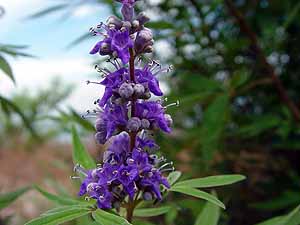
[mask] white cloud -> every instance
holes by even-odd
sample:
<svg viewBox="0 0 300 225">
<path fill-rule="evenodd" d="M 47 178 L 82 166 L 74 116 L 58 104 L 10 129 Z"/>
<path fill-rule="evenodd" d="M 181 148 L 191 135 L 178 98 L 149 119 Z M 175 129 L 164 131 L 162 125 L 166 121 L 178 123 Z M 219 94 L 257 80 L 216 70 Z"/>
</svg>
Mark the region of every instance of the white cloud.
<svg viewBox="0 0 300 225">
<path fill-rule="evenodd" d="M 33 93 L 42 88 L 48 87 L 51 80 L 58 77 L 66 84 L 75 84 L 77 87 L 75 91 L 65 105 L 71 106 L 81 111 L 93 107 L 93 101 L 103 92 L 103 88 L 98 85 L 86 85 L 86 80 L 88 80 L 90 75 L 96 73 L 93 69 L 91 61 L 84 58 L 59 58 L 37 59 L 22 59 L 13 61 L 12 65 L 17 83 L 17 87 L 0 71 L 0 94 L 10 97 L 13 93 L 25 88 L 29 90 Z"/>
</svg>

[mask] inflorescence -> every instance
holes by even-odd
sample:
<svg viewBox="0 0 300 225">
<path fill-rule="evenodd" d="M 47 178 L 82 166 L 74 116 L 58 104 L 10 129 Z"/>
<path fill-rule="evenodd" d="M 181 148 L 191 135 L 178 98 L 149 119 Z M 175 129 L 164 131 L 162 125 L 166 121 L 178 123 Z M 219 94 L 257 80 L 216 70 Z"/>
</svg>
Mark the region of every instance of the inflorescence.
<svg viewBox="0 0 300 225">
<path fill-rule="evenodd" d="M 153 131 L 160 130 L 169 133 L 173 122 L 171 116 L 166 113 L 167 106 L 178 105 L 178 103 L 163 106 L 164 100 L 151 100 L 151 95 L 160 97 L 164 96 L 156 76 L 171 71 L 171 67 L 164 68 L 156 61 L 143 61 L 142 54 L 153 52 L 153 36 L 151 30 L 144 26 L 150 20 L 143 12 L 135 16 L 134 9 L 135 0 L 116 0 L 122 3 L 121 13 L 124 19 L 120 19 L 115 16 L 110 16 L 106 23 L 101 23 L 90 30 L 93 35 L 102 37 L 101 41 L 97 42 L 90 52 L 90 54 L 98 53 L 103 56 L 108 56 L 109 68 L 102 68 L 96 64 L 95 69 L 100 73 L 103 80 L 99 82 L 86 81 L 90 84 L 105 85 L 105 91 L 103 96 L 95 102 L 97 109 L 87 113 L 85 117 L 92 116 L 96 117 L 95 126 L 96 130 L 95 139 L 100 144 L 110 143 L 104 154 L 103 161 L 96 169 L 87 170 L 79 165 L 75 165 L 75 171 L 85 176 L 78 195 L 95 199 L 99 208 L 106 209 L 114 208 L 119 209 L 121 205 L 128 201 L 141 199 L 146 200 L 162 200 L 162 190 L 171 187 L 163 174 L 170 171 L 174 170 L 173 163 L 168 161 L 163 157 L 158 156 L 157 151 L 159 147 L 152 138 Z"/>
</svg>

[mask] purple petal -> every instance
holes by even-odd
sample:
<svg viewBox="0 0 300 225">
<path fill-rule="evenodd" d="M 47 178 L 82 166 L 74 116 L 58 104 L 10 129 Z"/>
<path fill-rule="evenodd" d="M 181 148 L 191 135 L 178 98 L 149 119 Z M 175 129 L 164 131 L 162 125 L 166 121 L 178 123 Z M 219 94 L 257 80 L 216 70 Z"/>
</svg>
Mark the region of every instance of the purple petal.
<svg viewBox="0 0 300 225">
<path fill-rule="evenodd" d="M 96 43 L 96 44 L 89 53 L 91 54 L 95 54 L 99 52 L 101 45 L 103 42 L 104 41 L 100 41 Z"/>
</svg>

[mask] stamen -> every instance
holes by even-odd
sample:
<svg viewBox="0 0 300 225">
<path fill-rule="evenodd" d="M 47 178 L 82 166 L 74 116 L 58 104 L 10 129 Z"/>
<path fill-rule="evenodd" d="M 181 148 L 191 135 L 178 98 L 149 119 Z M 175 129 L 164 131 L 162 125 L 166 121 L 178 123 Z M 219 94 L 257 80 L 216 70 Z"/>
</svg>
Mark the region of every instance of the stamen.
<svg viewBox="0 0 300 225">
<path fill-rule="evenodd" d="M 85 199 L 85 201 L 90 201 L 92 199 L 90 197 L 86 196 Z"/>
<path fill-rule="evenodd" d="M 101 85 L 101 83 L 99 82 L 95 82 L 87 80 L 87 82 L 86 80 L 87 85 L 92 84 L 97 84 Z"/>
<path fill-rule="evenodd" d="M 165 172 L 171 172 L 175 170 L 175 167 L 171 167 L 173 168 L 167 168 L 159 171 L 162 173 Z"/>
<path fill-rule="evenodd" d="M 75 166 L 73 170 L 74 172 L 83 174 L 84 176 L 88 176 L 88 175 L 85 169 L 79 164 L 75 165 Z"/>
<path fill-rule="evenodd" d="M 78 179 L 82 179 L 78 176 L 70 176 L 70 179 L 75 179 L 73 180 Z"/>
<path fill-rule="evenodd" d="M 175 106 L 179 107 L 180 103 L 178 99 L 175 103 L 172 103 L 164 107 L 166 109 L 169 107 Z"/>
<path fill-rule="evenodd" d="M 171 160 L 171 162 L 163 164 L 160 168 L 159 166 L 159 170 L 158 168 L 159 171 L 169 166 L 173 166 L 173 162 Z"/>
</svg>

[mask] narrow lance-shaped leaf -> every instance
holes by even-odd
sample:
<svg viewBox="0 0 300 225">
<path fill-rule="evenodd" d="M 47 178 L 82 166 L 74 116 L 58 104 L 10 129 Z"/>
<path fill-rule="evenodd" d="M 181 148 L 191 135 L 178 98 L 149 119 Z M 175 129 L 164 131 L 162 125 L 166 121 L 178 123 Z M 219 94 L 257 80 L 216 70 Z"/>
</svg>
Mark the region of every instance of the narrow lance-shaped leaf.
<svg viewBox="0 0 300 225">
<path fill-rule="evenodd" d="M 284 216 L 280 216 L 272 218 L 263 222 L 256 224 L 257 225 L 299 225 L 300 217 L 300 205 L 297 207 L 292 211 L 288 214 Z"/>
<path fill-rule="evenodd" d="M 76 165 L 77 163 L 83 166 L 84 168 L 89 169 L 97 167 L 94 161 L 87 151 L 82 143 L 74 126 L 72 126 L 73 147 L 73 160 Z"/>
<path fill-rule="evenodd" d="M 174 171 L 170 173 L 167 178 L 168 181 L 171 186 L 180 178 L 182 173 L 179 171 Z"/>
<path fill-rule="evenodd" d="M 219 175 L 217 176 L 211 176 L 203 178 L 199 178 L 182 181 L 175 184 L 175 187 L 184 186 L 192 188 L 201 188 L 214 187 L 228 185 L 244 180 L 246 177 L 242 175 Z"/>
<path fill-rule="evenodd" d="M 54 210 L 51 212 L 46 213 L 41 216 L 26 223 L 25 225 L 56 225 L 64 223 L 75 219 L 88 214 L 91 213 L 90 208 L 81 205 L 77 206 L 71 206 L 56 208 L 59 210 Z"/>
<path fill-rule="evenodd" d="M 217 206 L 209 202 L 207 202 L 203 208 L 200 214 L 199 215 L 196 220 L 195 225 L 217 225 L 220 215 L 220 208 Z"/>
<path fill-rule="evenodd" d="M 170 191 L 177 192 L 192 196 L 198 198 L 206 200 L 216 205 L 217 205 L 222 208 L 225 209 L 225 205 L 219 200 L 214 196 L 203 191 L 201 191 L 197 189 L 188 187 L 180 186 L 178 187 L 172 187 L 170 190 Z"/>
<path fill-rule="evenodd" d="M 52 6 L 36 13 L 29 16 L 29 18 L 34 19 L 47 15 L 51 13 L 53 13 L 63 9 L 69 5 L 67 4 L 57 4 L 59 5 Z"/>
<path fill-rule="evenodd" d="M 122 217 L 115 215 L 111 213 L 109 213 L 100 209 L 96 210 L 98 211 L 93 212 L 93 217 L 97 223 L 98 222 L 101 225 L 131 225 L 127 220 Z"/>
<path fill-rule="evenodd" d="M 134 213 L 133 215 L 137 217 L 149 217 L 158 216 L 166 213 L 172 208 L 169 206 L 163 206 L 165 207 L 152 208 L 136 209 L 135 208 Z"/>
<path fill-rule="evenodd" d="M 33 136 L 38 139 L 39 138 L 35 131 L 31 125 L 30 121 L 27 118 L 19 108 L 17 105 L 16 105 L 11 101 L 4 97 L 0 95 L 0 104 L 3 108 L 4 105 L 5 107 L 10 109 L 16 113 L 20 116 L 24 124 L 30 131 Z"/>
<path fill-rule="evenodd" d="M 14 83 L 16 82 L 14 77 L 13 74 L 12 70 L 9 64 L 6 59 L 2 56 L 0 54 L 0 70 L 2 70 Z"/>
<path fill-rule="evenodd" d="M 22 188 L 17 190 L 13 192 L 11 192 L 4 194 L 0 194 L 0 210 L 6 207 L 16 200 L 19 197 L 30 189 L 29 187 L 24 187 L 26 188 Z"/>
<path fill-rule="evenodd" d="M 81 205 L 79 204 L 86 205 L 92 205 L 86 202 L 81 201 L 72 199 L 73 198 L 64 197 L 55 195 L 48 192 L 35 185 L 35 189 L 38 191 L 45 197 L 49 200 L 58 204 L 63 205 Z"/>
</svg>

